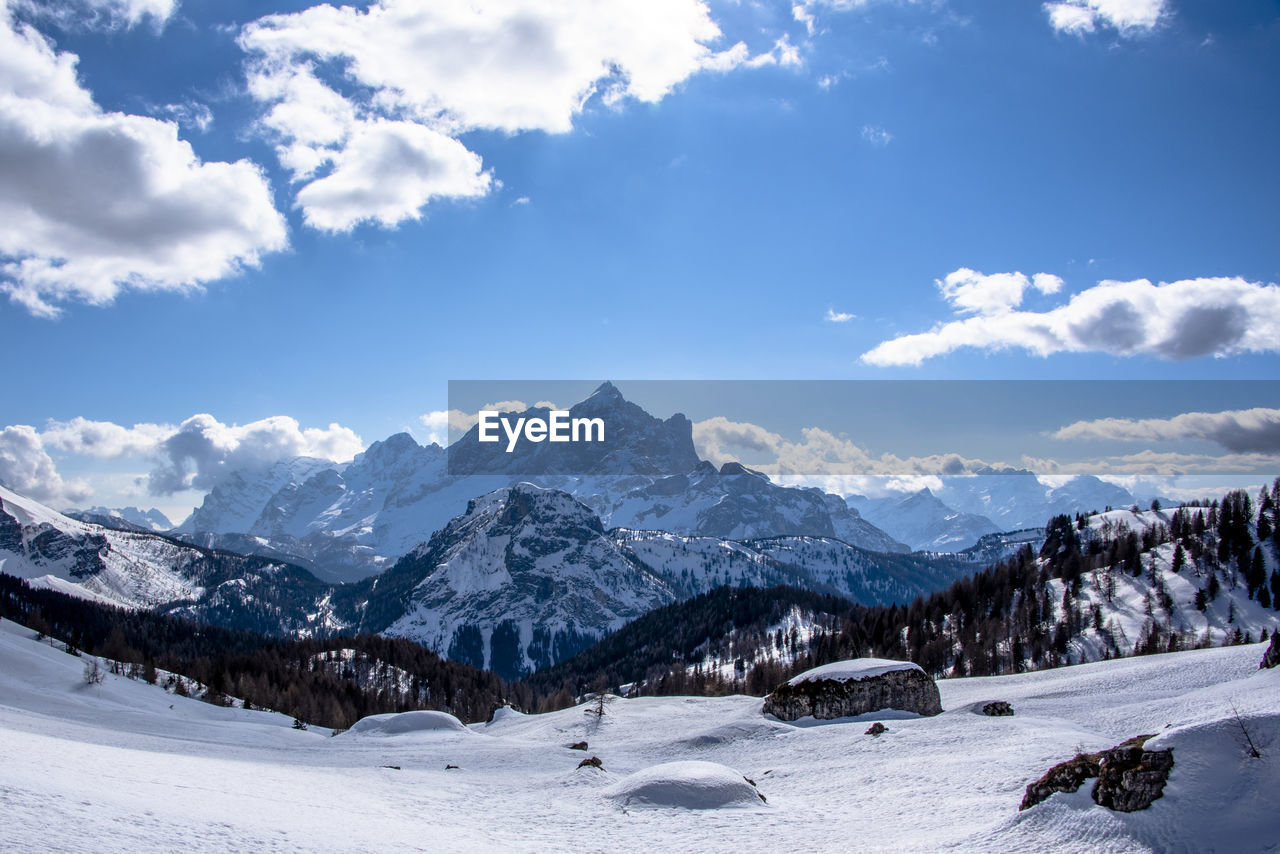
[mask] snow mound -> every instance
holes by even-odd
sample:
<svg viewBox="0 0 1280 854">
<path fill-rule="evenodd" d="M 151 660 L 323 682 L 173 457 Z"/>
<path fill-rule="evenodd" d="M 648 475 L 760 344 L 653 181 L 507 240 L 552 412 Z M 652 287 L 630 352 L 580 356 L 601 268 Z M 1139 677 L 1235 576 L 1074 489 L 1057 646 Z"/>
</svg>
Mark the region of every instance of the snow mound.
<svg viewBox="0 0 1280 854">
<path fill-rule="evenodd" d="M 494 711 L 491 719 L 488 723 L 493 724 L 508 720 L 518 720 L 528 716 L 509 705 L 504 705 Z"/>
<path fill-rule="evenodd" d="M 915 663 L 873 658 L 858 658 L 823 665 L 804 672 L 791 679 L 788 684 L 794 686 L 805 682 L 825 680 L 840 681 L 856 681 L 882 675 L 889 672 L 907 670 L 924 671 Z"/>
<path fill-rule="evenodd" d="M 627 807 L 667 807 L 689 809 L 741 809 L 762 807 L 763 802 L 756 789 L 739 773 L 721 764 L 703 761 L 680 761 L 661 764 L 635 773 L 604 791 L 606 796 Z"/>
<path fill-rule="evenodd" d="M 471 732 L 455 716 L 439 711 L 422 710 L 409 712 L 374 715 L 362 718 L 350 727 L 348 734 L 386 736 L 429 732 L 434 733 L 467 733 Z"/>
<path fill-rule="evenodd" d="M 778 724 L 767 720 L 747 720 L 723 725 L 678 740 L 675 744 L 682 748 L 716 748 L 731 744 L 741 744 L 747 741 L 771 739 L 776 737 L 787 729 Z"/>
</svg>

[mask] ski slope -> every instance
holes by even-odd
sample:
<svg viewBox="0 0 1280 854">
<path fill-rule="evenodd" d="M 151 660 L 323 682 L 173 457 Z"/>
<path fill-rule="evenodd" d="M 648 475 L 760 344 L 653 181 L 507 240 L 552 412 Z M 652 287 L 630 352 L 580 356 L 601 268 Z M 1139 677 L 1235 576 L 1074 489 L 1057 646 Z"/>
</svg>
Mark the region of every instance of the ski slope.
<svg viewBox="0 0 1280 854">
<path fill-rule="evenodd" d="M 437 714 L 373 721 L 333 737 L 327 729 L 294 730 L 286 716 L 209 705 L 114 675 L 100 685 L 84 684 L 84 663 L 12 623 L 0 621 L 0 810 L 6 851 L 488 851 L 655 851 L 830 850 L 850 851 L 1275 851 L 1280 843 L 1280 669 L 1259 672 L 1262 644 L 1111 661 L 1021 675 L 941 681 L 944 714 L 930 719 L 890 712 L 849 721 L 782 723 L 762 715 L 760 699 L 747 697 L 612 699 L 600 718 L 579 707 L 535 717 L 503 708 L 490 723 L 459 728 Z M 1077 751 L 1106 748 L 1139 733 L 1158 733 L 1148 748 L 1173 747 L 1175 763 L 1164 797 L 1143 813 L 1116 814 L 1092 804 L 1088 785 L 1022 813 L 1017 810 L 1026 785 Z M 1231 706 L 1245 722 L 1263 758 L 1246 757 Z M 1014 717 L 988 718 L 978 710 L 994 698 L 1012 703 Z M 749 777 L 768 802 L 747 796 L 734 775 Z M 863 734 L 871 720 L 884 720 L 889 731 L 877 738 Z M 603 769 L 576 767 L 591 755 L 600 758 Z M 585 739 L 587 751 L 567 749 Z"/>
</svg>

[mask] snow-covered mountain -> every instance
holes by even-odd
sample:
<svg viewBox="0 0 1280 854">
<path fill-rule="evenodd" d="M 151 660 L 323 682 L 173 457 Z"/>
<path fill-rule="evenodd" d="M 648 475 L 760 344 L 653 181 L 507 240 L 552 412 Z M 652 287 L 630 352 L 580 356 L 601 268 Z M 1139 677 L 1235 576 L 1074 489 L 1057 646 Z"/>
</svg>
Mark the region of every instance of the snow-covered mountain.
<svg viewBox="0 0 1280 854">
<path fill-rule="evenodd" d="M 719 470 L 696 458 L 689 421 L 680 414 L 661 421 L 624 398 L 609 382 L 569 410 L 576 417 L 603 417 L 610 426 L 611 442 L 585 445 L 523 443 L 500 470 L 487 446 L 482 452 L 475 428 L 446 451 L 435 444 L 423 447 L 405 432 L 375 443 L 349 463 L 339 464 L 305 458 L 281 462 L 269 468 L 235 472 L 219 483 L 177 531 L 184 539 L 208 547 L 244 551 L 298 563 L 327 581 L 346 582 L 378 574 L 465 510 L 471 498 L 527 480 L 571 493 L 598 513 L 606 527 L 657 528 L 681 534 L 736 538 L 796 535 L 840 538 L 863 548 L 880 551 L 910 550 L 851 510 L 838 495 L 775 485 L 765 476 L 732 463 Z M 546 415 L 546 409 L 529 409 L 523 416 Z"/>
<path fill-rule="evenodd" d="M 871 552 L 832 538 L 789 536 L 743 541 L 649 530 L 605 529 L 597 515 L 569 494 L 524 483 L 472 500 L 464 513 L 368 585 L 367 600 L 356 605 L 361 630 L 409 638 L 456 659 L 491 668 L 508 678 L 561 661 L 623 624 L 657 607 L 724 586 L 789 584 L 803 589 L 835 594 L 868 604 L 904 601 L 946 585 L 972 567 L 957 558 Z"/>
<path fill-rule="evenodd" d="M 675 599 L 675 591 L 653 572 L 624 553 L 617 542 L 606 535 L 598 517 L 566 493 L 522 483 L 472 500 L 464 513 L 372 583 L 362 628 L 393 636 L 410 638 L 458 660 L 512 675 L 563 660 L 629 620 Z"/>
<path fill-rule="evenodd" d="M 916 550 L 939 552 L 963 551 L 987 534 L 1037 528 L 1055 514 L 1088 514 L 1115 507 L 1130 507 L 1136 503 L 1146 506 L 1151 499 L 1141 500 L 1122 487 L 1088 475 L 1076 476 L 1057 486 L 1046 483 L 1027 470 L 989 469 L 976 474 L 944 477 L 938 490 L 923 489 L 914 493 L 875 498 L 855 494 L 845 498 L 848 505 L 858 511 L 863 519 Z"/>
<path fill-rule="evenodd" d="M 206 548 L 156 534 L 120 531 L 74 520 L 5 490 L 0 496 L 0 570 L 70 594 L 137 608 L 159 609 L 212 623 L 280 635 L 320 635 L 344 631 L 367 631 L 411 638 L 449 656 L 513 676 L 564 659 L 647 610 L 723 586 L 788 584 L 872 604 L 906 600 L 949 583 L 972 566 L 954 557 L 879 553 L 857 548 L 840 539 L 794 536 L 742 541 L 655 531 L 607 530 L 592 510 L 565 492 L 524 484 L 503 488 L 468 502 L 466 509 L 382 575 L 345 585 L 329 584 L 276 556 L 243 555 Z"/>
<path fill-rule="evenodd" d="M 971 475 L 942 477 L 942 486 L 935 494 L 937 499 L 954 510 L 984 517 L 992 521 L 999 530 L 1008 531 L 1041 526 L 1052 516 L 1065 513 L 1069 515 L 1102 511 L 1109 507 L 1129 507 L 1136 502 L 1135 496 L 1124 488 L 1089 475 L 1075 476 L 1061 486 L 1055 487 L 1045 483 L 1030 472 L 1010 469 L 1001 470 L 990 469 Z"/>
<path fill-rule="evenodd" d="M 612 383 L 604 382 L 582 401 L 569 407 L 570 418 L 600 418 L 607 426 L 603 441 L 559 443 L 520 442 L 509 452 L 500 444 L 486 444 L 479 441 L 479 426 L 473 426 L 449 448 L 449 471 L 456 475 L 498 474 L 527 479 L 549 475 L 641 475 L 658 476 L 686 472 L 698 465 L 699 460 L 692 441 L 692 424 L 685 415 L 677 413 L 665 420 L 660 420 L 626 399 Z M 519 414 L 525 418 L 548 418 L 549 408 L 532 407 Z"/>
<path fill-rule="evenodd" d="M 919 492 L 877 499 L 856 495 L 845 499 L 850 507 L 857 509 L 864 519 L 917 550 L 940 552 L 958 551 L 972 546 L 985 534 L 999 532 L 1003 529 L 985 516 L 955 510 L 943 503 L 927 488 Z"/>
<path fill-rule="evenodd" d="M 155 508 L 144 511 L 137 507 L 109 508 L 102 506 L 95 506 L 85 509 L 76 509 L 63 511 L 65 515 L 78 520 L 123 530 L 158 532 L 166 532 L 175 527 L 165 514 Z"/>
<path fill-rule="evenodd" d="M 188 518 L 174 529 L 178 534 L 198 532 L 217 533 L 249 532 L 275 494 L 291 484 L 304 482 L 312 475 L 333 465 L 330 461 L 307 457 L 297 457 L 278 461 L 266 466 L 249 468 L 230 472 L 223 477 Z"/>
<path fill-rule="evenodd" d="M 123 607 L 185 613 L 215 622 L 279 634 L 311 634 L 337 627 L 325 599 L 328 588 L 302 569 L 260 557 L 207 550 L 150 532 L 126 531 L 78 521 L 0 486 L 0 572 L 25 579 L 31 585 Z"/>
<path fill-rule="evenodd" d="M 597 511 L 608 526 L 638 529 L 657 529 L 679 534 L 744 539 L 787 535 L 837 538 L 865 549 L 889 552 L 904 552 L 910 549 L 859 515 L 838 497 L 813 488 L 779 487 L 764 475 L 735 463 L 727 463 L 719 469 L 704 461 L 687 474 L 673 475 L 621 492 L 585 482 L 573 492 Z"/>
</svg>

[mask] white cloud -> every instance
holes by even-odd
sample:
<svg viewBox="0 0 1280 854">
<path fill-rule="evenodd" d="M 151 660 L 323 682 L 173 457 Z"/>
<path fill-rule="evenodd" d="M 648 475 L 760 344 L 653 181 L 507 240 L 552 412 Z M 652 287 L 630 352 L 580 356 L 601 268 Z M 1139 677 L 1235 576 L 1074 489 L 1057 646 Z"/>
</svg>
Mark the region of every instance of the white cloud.
<svg viewBox="0 0 1280 854">
<path fill-rule="evenodd" d="M 161 29 L 174 13 L 178 5 L 177 0 L 17 0 L 12 5 L 29 12 L 40 19 L 49 19 L 68 29 L 116 29 L 133 27 L 147 20 L 157 29 Z"/>
<path fill-rule="evenodd" d="M 1042 4 L 1043 8 L 1048 15 L 1051 25 L 1057 31 L 1077 34 L 1092 33 L 1100 26 L 1108 26 L 1128 35 L 1140 31 L 1153 29 L 1166 12 L 1166 0 L 1061 0 Z"/>
<path fill-rule="evenodd" d="M 80 0 L 86 5 L 107 16 L 110 20 L 123 22 L 132 27 L 145 19 L 150 19 L 155 25 L 161 25 L 169 19 L 178 5 L 177 0 Z"/>
<path fill-rule="evenodd" d="M 0 430 L 0 483 L 16 492 L 42 502 L 57 504 L 80 501 L 89 496 L 93 490 L 83 481 L 65 481 L 57 471 L 53 460 L 44 449 L 39 435 L 33 427 L 26 425 L 11 425 Z"/>
<path fill-rule="evenodd" d="M 334 423 L 325 428 L 300 429 L 298 421 L 288 416 L 273 416 L 241 426 L 224 424 L 207 414 L 198 414 L 183 421 L 173 433 L 160 442 L 156 451 L 158 462 L 150 474 L 148 487 L 151 494 L 164 495 L 191 488 L 206 490 L 212 488 L 223 474 L 236 469 L 262 467 L 278 460 L 301 456 L 308 456 L 340 462 L 348 460 L 365 448 L 362 439 L 350 429 Z"/>
<path fill-rule="evenodd" d="M 420 209 L 433 199 L 481 197 L 488 192 L 492 177 L 481 170 L 481 159 L 454 139 L 415 123 L 379 120 L 359 123 L 342 150 L 335 154 L 333 172 L 304 186 L 296 196 L 307 224 L 325 231 L 346 231 L 363 221 L 376 221 L 387 227 L 418 216 Z"/>
<path fill-rule="evenodd" d="M 94 421 L 78 417 L 65 422 L 50 421 L 42 432 L 25 425 L 6 426 L 0 434 L 0 482 L 19 492 L 41 500 L 57 500 L 74 503 L 86 498 L 93 490 L 83 481 L 63 481 L 48 450 L 103 459 L 135 459 L 151 461 L 152 469 L 145 483 L 151 495 L 169 495 L 189 489 L 208 490 L 228 471 L 265 466 L 276 461 L 304 455 L 343 463 L 364 449 L 364 443 L 355 432 L 334 422 L 324 428 L 303 428 L 290 416 L 273 416 L 243 425 L 227 425 L 207 414 L 197 414 L 176 426 L 144 423 L 127 427 L 110 422 Z"/>
<path fill-rule="evenodd" d="M 825 321 L 833 323 L 844 323 L 852 320 L 856 318 L 855 314 L 843 312 L 837 312 L 830 308 L 826 312 Z"/>
<path fill-rule="evenodd" d="M 861 132 L 862 138 L 872 145 L 878 147 L 885 147 L 894 139 L 893 135 L 882 127 L 873 125 L 867 125 L 862 128 Z"/>
<path fill-rule="evenodd" d="M 935 282 L 942 296 L 960 313 L 974 313 L 984 315 L 996 315 L 1006 313 L 1021 304 L 1025 291 L 1031 286 L 1045 294 L 1055 294 L 1063 284 L 1061 278 L 1045 273 L 1038 273 L 1029 278 L 1020 272 L 987 275 L 968 268 L 961 268 Z"/>
<path fill-rule="evenodd" d="M 308 222 L 321 228 L 342 229 L 365 220 L 388 226 L 412 217 L 433 200 L 484 195 L 493 186 L 478 157 L 464 149 L 458 135 L 470 130 L 567 132 L 593 97 L 613 106 L 627 99 L 655 103 L 700 70 L 723 71 L 750 64 L 788 64 L 800 61 L 796 49 L 784 40 L 754 59 L 743 44 L 713 51 L 722 34 L 702 0 L 594 0 L 551 4 L 528 0 L 483 0 L 424 4 L 407 0 L 378 0 L 364 9 L 318 5 L 296 13 L 266 16 L 244 28 L 239 43 L 248 55 L 249 92 L 267 108 L 261 124 L 276 138 L 281 162 L 305 183 L 297 198 Z M 408 187 L 381 178 L 409 163 Z M 320 186 L 339 175 L 338 188 Z M 334 176 L 315 177 L 331 167 Z"/>
<path fill-rule="evenodd" d="M 954 453 L 905 458 L 890 454 L 873 455 L 854 443 L 821 428 L 811 427 L 801 429 L 801 441 L 793 441 L 754 423 L 731 421 L 721 416 L 693 423 L 693 440 L 699 456 L 718 465 L 732 461 L 738 461 L 772 476 L 903 476 L 910 477 L 961 474 L 978 470 L 988 465 L 985 461 L 964 458 Z"/>
<path fill-rule="evenodd" d="M 1106 475 L 1116 477 L 1124 475 L 1165 476 L 1178 476 L 1186 474 L 1267 473 L 1270 477 L 1280 466 L 1280 455 L 1260 453 L 1218 455 L 1145 450 L 1134 454 L 1109 456 L 1093 459 L 1062 461 L 1049 458 L 1023 457 L 1021 466 L 1038 474 L 1053 474 L 1070 475 L 1081 474 Z"/>
<path fill-rule="evenodd" d="M 76 56 L 57 52 L 33 27 L 16 22 L 7 3 L 0 32 L 0 290 L 36 315 L 58 315 L 60 302 L 79 300 L 99 305 L 109 303 L 123 288 L 185 290 L 256 265 L 262 253 L 282 249 L 287 243 L 284 220 L 274 208 L 268 184 L 258 168 L 249 162 L 201 162 L 187 142 L 178 138 L 177 124 L 142 116 L 102 111 L 76 77 Z"/>
<path fill-rule="evenodd" d="M 420 416 L 418 421 L 429 429 L 428 440 L 444 446 L 448 444 L 450 430 L 464 433 L 479 422 L 478 412 L 465 412 L 457 408 L 446 410 L 436 410 Z M 517 400 L 502 400 L 485 403 L 479 409 L 510 413 L 520 413 L 532 407 L 523 401 Z M 560 408 L 552 400 L 539 400 L 532 406 L 552 410 Z"/>
<path fill-rule="evenodd" d="M 1280 409 L 1252 408 L 1245 410 L 1185 413 L 1166 419 L 1127 419 L 1113 418 L 1074 422 L 1051 434 L 1053 438 L 1069 440 L 1077 439 L 1135 441 L 1209 440 L 1232 452 L 1280 454 Z"/>
<path fill-rule="evenodd" d="M 109 459 L 131 456 L 145 456 L 153 453 L 163 440 L 177 430 L 175 426 L 144 423 L 126 427 L 110 422 L 88 420 L 81 417 L 77 417 L 67 422 L 50 421 L 40 435 L 43 445 L 65 452 Z"/>
<path fill-rule="evenodd" d="M 1280 350 L 1280 288 L 1273 284 L 1252 283 L 1240 278 L 1205 278 L 1155 284 L 1147 280 L 1123 282 L 1109 280 L 1071 296 L 1066 304 L 1045 312 L 1014 311 L 1026 286 L 1016 273 L 988 277 L 961 269 L 938 285 L 958 313 L 977 313 L 971 317 L 940 324 L 927 332 L 903 336 L 883 342 L 860 357 L 871 365 L 919 365 L 925 360 L 968 347 L 992 352 L 1016 347 L 1044 357 L 1058 352 L 1100 352 L 1123 356 L 1140 355 L 1169 360 Z M 1056 292 L 1061 282 L 1055 277 L 1034 277 L 1032 285 L 1047 293 Z M 946 283 L 953 275 L 959 277 L 954 288 Z"/>
</svg>

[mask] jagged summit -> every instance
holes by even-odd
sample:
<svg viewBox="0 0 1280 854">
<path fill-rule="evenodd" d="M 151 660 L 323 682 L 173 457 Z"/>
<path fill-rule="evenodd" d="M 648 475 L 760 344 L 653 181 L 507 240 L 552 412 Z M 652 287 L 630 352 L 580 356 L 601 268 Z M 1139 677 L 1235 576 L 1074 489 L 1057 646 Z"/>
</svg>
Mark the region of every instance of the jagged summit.
<svg viewBox="0 0 1280 854">
<path fill-rule="evenodd" d="M 612 383 L 605 382 L 585 399 L 569 407 L 570 418 L 600 418 L 604 424 L 604 440 L 562 443 L 521 441 L 509 452 L 505 442 L 483 443 L 479 441 L 479 425 L 474 426 L 448 449 L 450 474 L 457 476 L 496 474 L 523 477 L 544 475 L 593 476 L 665 475 L 688 472 L 699 463 L 692 436 L 692 423 L 681 413 L 664 420 L 652 416 L 640 406 L 626 399 Z M 533 418 L 546 416 L 546 408 L 531 407 L 513 417 Z"/>
<path fill-rule="evenodd" d="M 582 402 L 585 403 L 594 399 L 603 399 L 613 401 L 623 401 L 623 397 L 621 393 L 611 381 L 605 380 Z"/>
</svg>

